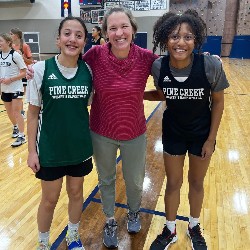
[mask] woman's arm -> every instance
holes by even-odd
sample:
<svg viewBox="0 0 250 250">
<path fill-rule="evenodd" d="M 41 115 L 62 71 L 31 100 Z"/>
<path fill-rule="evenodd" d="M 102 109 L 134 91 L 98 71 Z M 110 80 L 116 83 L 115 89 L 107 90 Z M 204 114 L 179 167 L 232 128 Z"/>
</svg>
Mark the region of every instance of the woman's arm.
<svg viewBox="0 0 250 250">
<path fill-rule="evenodd" d="M 40 168 L 39 160 L 36 148 L 36 140 L 38 125 L 38 118 L 40 110 L 40 107 L 29 104 L 28 110 L 27 123 L 28 144 L 28 158 L 27 163 L 30 168 L 36 173 Z"/>
<path fill-rule="evenodd" d="M 34 68 L 33 70 L 32 65 L 28 65 L 26 72 L 26 77 L 25 75 L 26 79 L 30 80 L 34 78 Z"/>
<path fill-rule="evenodd" d="M 24 61 L 26 65 L 29 65 L 33 63 L 33 59 L 31 50 L 29 45 L 25 43 L 23 45 L 23 54 L 22 54 Z"/>
<path fill-rule="evenodd" d="M 31 57 L 28 58 L 27 56 L 26 58 L 24 54 L 23 57 L 25 64 L 29 65 L 32 64 L 33 64 L 33 58 Z"/>
<path fill-rule="evenodd" d="M 221 120 L 224 108 L 224 90 L 223 90 L 216 92 L 212 92 L 211 96 L 212 96 L 211 118 L 211 123 L 209 135 L 206 142 L 204 143 L 202 151 L 202 156 L 203 158 L 207 158 L 211 156 L 214 150 L 214 146 L 218 130 Z"/>
<path fill-rule="evenodd" d="M 12 77 L 11 76 L 12 81 L 21 80 L 23 78 L 25 78 L 26 74 L 26 68 L 22 69 L 20 69 L 20 71 L 19 75 Z"/>
<path fill-rule="evenodd" d="M 87 51 L 87 52 L 83 54 L 82 59 L 89 65 L 92 70 L 94 69 L 94 65 L 95 65 L 99 58 L 99 54 L 100 55 L 101 51 L 99 51 L 99 48 L 101 48 L 104 46 L 95 46 L 91 48 Z M 97 53 L 99 52 L 100 52 L 100 53 Z"/>
<path fill-rule="evenodd" d="M 148 91 L 144 91 L 144 95 L 143 99 L 145 100 L 152 101 L 165 101 L 165 97 L 162 91 L 160 90 L 150 90 Z"/>
</svg>

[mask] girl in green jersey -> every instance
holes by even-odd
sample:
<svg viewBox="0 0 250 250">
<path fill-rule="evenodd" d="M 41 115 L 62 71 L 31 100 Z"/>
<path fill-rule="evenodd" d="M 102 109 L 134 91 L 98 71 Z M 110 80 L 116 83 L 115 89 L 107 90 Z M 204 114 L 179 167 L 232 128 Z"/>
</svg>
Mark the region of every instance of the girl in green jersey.
<svg viewBox="0 0 250 250">
<path fill-rule="evenodd" d="M 53 217 L 54 210 L 59 198 L 64 176 L 66 176 L 66 186 L 69 200 L 68 211 L 69 221 L 67 234 L 66 238 L 68 249 L 84 249 L 81 242 L 78 231 L 80 218 L 82 212 L 83 196 L 83 186 L 84 176 L 90 173 L 92 169 L 92 146 L 89 128 L 89 118 L 87 106 L 89 97 L 92 90 L 92 76 L 88 66 L 81 58 L 81 52 L 86 44 L 87 30 L 85 25 L 80 18 L 68 17 L 61 21 L 58 32 L 57 45 L 60 50 L 60 54 L 48 60 L 39 62 L 34 65 L 34 78 L 29 83 L 27 91 L 27 98 L 29 103 L 28 116 L 28 165 L 33 171 L 38 179 L 41 179 L 42 196 L 38 211 L 37 220 L 39 233 L 37 250 L 45 250 L 50 249 L 49 238 L 49 232 Z"/>
</svg>

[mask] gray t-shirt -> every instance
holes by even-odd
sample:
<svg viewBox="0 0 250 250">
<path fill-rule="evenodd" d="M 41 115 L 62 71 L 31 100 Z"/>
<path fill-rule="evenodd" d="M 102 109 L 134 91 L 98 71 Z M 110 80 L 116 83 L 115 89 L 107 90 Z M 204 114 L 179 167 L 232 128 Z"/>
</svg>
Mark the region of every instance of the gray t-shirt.
<svg viewBox="0 0 250 250">
<path fill-rule="evenodd" d="M 213 56 L 204 55 L 204 60 L 205 72 L 208 80 L 211 85 L 211 90 L 215 92 L 217 92 L 223 90 L 228 87 L 229 87 L 229 84 L 224 71 L 222 65 L 221 61 L 217 58 Z M 192 61 L 186 68 L 180 69 L 175 68 L 170 65 L 170 70 L 175 79 L 180 82 L 184 82 L 188 77 L 191 71 L 193 63 L 193 59 L 192 57 Z M 154 79 L 154 84 L 157 89 L 159 89 L 158 82 L 162 60 L 163 56 L 157 59 L 153 62 L 151 73 Z"/>
</svg>

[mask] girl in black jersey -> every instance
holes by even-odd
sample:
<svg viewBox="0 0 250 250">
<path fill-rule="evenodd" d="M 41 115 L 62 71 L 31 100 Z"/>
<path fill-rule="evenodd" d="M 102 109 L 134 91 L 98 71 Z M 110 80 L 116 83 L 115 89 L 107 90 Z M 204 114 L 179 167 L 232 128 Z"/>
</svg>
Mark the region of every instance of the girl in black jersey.
<svg viewBox="0 0 250 250">
<path fill-rule="evenodd" d="M 92 38 L 91 43 L 92 41 L 92 46 L 105 44 L 105 40 L 104 39 L 101 35 L 101 28 L 98 26 L 94 26 L 92 30 Z"/>
<path fill-rule="evenodd" d="M 197 12 L 193 10 L 187 10 L 184 14 L 179 15 L 169 12 L 160 17 L 154 26 L 153 42 L 154 46 L 153 51 L 155 52 L 158 46 L 163 51 L 168 51 L 168 55 L 158 59 L 154 63 L 152 67 L 152 72 L 157 90 L 145 92 L 144 99 L 149 100 L 166 100 L 166 109 L 164 112 L 162 123 L 162 131 L 163 154 L 167 180 L 165 195 L 165 209 L 167 222 L 162 232 L 153 242 L 150 249 L 155 250 L 167 249 L 169 245 L 177 240 L 176 227 L 175 221 L 180 201 L 180 191 L 183 180 L 183 169 L 186 152 L 188 152 L 189 160 L 189 172 L 188 176 L 189 186 L 189 190 L 190 218 L 187 233 L 191 240 L 192 249 L 199 250 L 208 249 L 205 240 L 201 233 L 199 219 L 203 201 L 204 192 L 203 183 L 209 164 L 210 160 L 215 148 L 216 137 L 223 112 L 224 106 L 224 89 L 229 86 L 220 62 L 216 57 L 193 53 L 194 48 L 199 52 L 206 36 L 206 26 L 203 20 L 199 17 Z"/>
</svg>

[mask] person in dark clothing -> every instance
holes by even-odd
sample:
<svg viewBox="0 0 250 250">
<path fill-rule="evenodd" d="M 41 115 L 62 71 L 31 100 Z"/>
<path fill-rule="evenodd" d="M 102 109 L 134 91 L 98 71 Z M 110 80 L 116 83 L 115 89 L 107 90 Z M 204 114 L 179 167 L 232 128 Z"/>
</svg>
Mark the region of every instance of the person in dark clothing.
<svg viewBox="0 0 250 250">
<path fill-rule="evenodd" d="M 101 28 L 98 26 L 94 26 L 92 30 L 92 38 L 91 43 L 92 41 L 92 47 L 98 45 L 100 45 L 105 44 L 105 40 L 104 39 L 101 35 Z"/>
<path fill-rule="evenodd" d="M 206 25 L 195 10 L 188 10 L 181 15 L 170 12 L 166 13 L 158 19 L 154 26 L 153 41 L 154 46 L 153 51 L 155 52 L 158 46 L 163 51 L 167 51 L 168 55 L 162 57 L 156 60 L 153 64 L 152 69 L 156 90 L 148 91 L 144 93 L 144 100 L 166 100 L 166 109 L 163 114 L 162 129 L 163 156 L 167 179 L 165 194 L 165 202 L 166 222 L 162 234 L 158 235 L 151 245 L 150 250 L 160 250 L 166 249 L 177 240 L 176 227 L 176 216 L 180 201 L 180 191 L 183 181 L 183 169 L 186 152 L 188 152 L 189 162 L 189 174 L 188 172 L 190 215 L 187 233 L 191 240 L 192 249 L 199 250 L 208 249 L 205 240 L 201 233 L 199 219 L 202 207 L 204 194 L 203 182 L 210 162 L 211 157 L 215 149 L 216 137 L 222 116 L 224 107 L 224 89 L 229 86 L 220 60 L 213 56 L 205 55 L 200 53 L 201 47 L 206 36 Z M 198 53 L 194 53 L 194 48 Z"/>
</svg>

